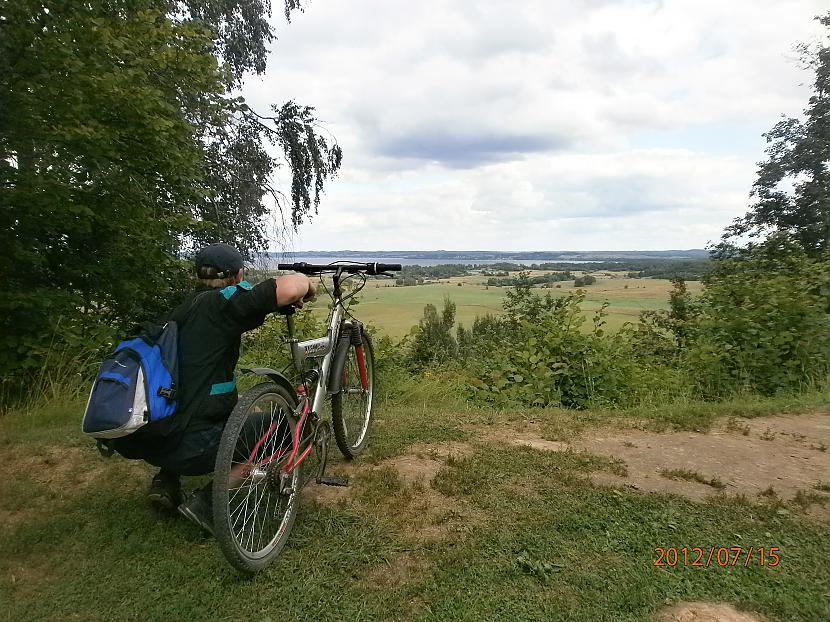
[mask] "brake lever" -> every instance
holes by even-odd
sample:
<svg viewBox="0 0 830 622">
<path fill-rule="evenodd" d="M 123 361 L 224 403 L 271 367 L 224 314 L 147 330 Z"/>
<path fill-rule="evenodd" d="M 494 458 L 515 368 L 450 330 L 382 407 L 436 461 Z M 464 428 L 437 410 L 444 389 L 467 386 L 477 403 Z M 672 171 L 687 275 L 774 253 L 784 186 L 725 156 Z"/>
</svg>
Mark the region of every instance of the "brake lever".
<svg viewBox="0 0 830 622">
<path fill-rule="evenodd" d="M 394 274 L 387 272 L 382 272 L 377 274 L 379 276 L 385 276 L 394 278 L 395 276 Z"/>
</svg>

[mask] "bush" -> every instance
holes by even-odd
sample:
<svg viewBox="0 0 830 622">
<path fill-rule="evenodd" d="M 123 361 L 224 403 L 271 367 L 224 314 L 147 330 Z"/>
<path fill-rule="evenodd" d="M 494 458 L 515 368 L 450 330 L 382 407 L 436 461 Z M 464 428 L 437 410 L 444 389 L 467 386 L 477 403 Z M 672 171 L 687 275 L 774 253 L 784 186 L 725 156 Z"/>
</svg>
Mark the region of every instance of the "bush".
<svg viewBox="0 0 830 622">
<path fill-rule="evenodd" d="M 739 390 L 752 391 L 768 395 L 800 389 L 827 381 L 830 362 L 830 262 L 811 259 L 798 247 L 781 238 L 773 238 L 738 257 L 716 261 L 694 315 L 682 324 L 689 340 L 687 360 L 704 397 L 719 397 Z"/>
<path fill-rule="evenodd" d="M 504 406 L 633 407 L 642 404 L 666 404 L 694 399 L 719 399 L 742 394 L 790 394 L 827 385 L 830 368 L 830 261 L 811 260 L 800 248 L 778 236 L 729 258 L 714 260 L 701 297 L 691 297 L 682 278 L 674 278 L 667 311 L 643 312 L 639 326 L 626 325 L 613 335 L 604 332 L 605 305 L 589 325 L 580 308 L 585 296 L 582 291 L 561 297 L 537 293 L 527 272 L 520 273 L 513 288 L 505 292 L 504 317 L 478 316 L 469 330 L 459 325 L 454 340 L 451 333 L 456 307 L 446 298 L 442 316 L 429 304 L 413 336 L 408 362 L 421 370 L 437 364 L 469 378 L 472 400 Z"/>
<path fill-rule="evenodd" d="M 433 304 L 425 305 L 423 317 L 413 332 L 408 361 L 414 368 L 445 363 L 456 358 L 458 349 L 457 344 L 451 333 L 455 318 L 456 306 L 447 295 L 444 299 L 444 306 L 441 316 Z"/>
<path fill-rule="evenodd" d="M 605 312 L 604 307 L 595 315 L 589 331 L 581 330 L 586 320 L 580 309 L 584 296 L 580 293 L 558 298 L 519 294 L 519 298 L 513 300 L 503 327 L 508 339 L 492 349 L 476 366 L 477 377 L 473 382 L 478 398 L 498 403 L 516 403 L 528 406 L 562 405 L 579 409 L 594 405 L 617 405 L 624 402 L 634 391 L 636 375 L 629 352 L 629 345 L 624 335 L 609 335 L 603 330 Z"/>
</svg>

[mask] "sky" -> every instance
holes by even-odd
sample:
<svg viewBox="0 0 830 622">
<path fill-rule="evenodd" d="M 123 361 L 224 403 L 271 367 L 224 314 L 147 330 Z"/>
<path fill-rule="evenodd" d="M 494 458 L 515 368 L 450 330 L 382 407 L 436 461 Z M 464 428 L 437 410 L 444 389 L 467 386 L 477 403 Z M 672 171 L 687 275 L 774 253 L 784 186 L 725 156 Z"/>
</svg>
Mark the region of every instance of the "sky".
<svg viewBox="0 0 830 622">
<path fill-rule="evenodd" d="M 256 110 L 291 99 L 315 107 L 325 132 L 336 138 L 345 155 L 339 175 L 329 182 L 317 215 L 287 241 L 287 250 L 647 250 L 700 248 L 719 238 L 724 227 L 747 210 L 757 165 L 764 156 L 764 134 L 784 114 L 797 117 L 806 105 L 812 76 L 798 61 L 795 44 L 818 41 L 820 26 L 812 17 L 827 10 L 826 0 L 465 0 L 314 0 L 287 25 L 275 1 L 277 34 L 265 76 L 248 78 L 243 94 Z"/>
</svg>

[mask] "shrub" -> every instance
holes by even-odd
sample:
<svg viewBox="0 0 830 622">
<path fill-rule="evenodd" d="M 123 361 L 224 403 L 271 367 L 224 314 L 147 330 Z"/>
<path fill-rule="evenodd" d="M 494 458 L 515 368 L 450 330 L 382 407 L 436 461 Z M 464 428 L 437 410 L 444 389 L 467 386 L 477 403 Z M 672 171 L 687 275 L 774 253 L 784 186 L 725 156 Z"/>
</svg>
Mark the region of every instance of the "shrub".
<svg viewBox="0 0 830 622">
<path fill-rule="evenodd" d="M 530 406 L 564 405 L 569 407 L 584 408 L 590 405 L 615 405 L 624 401 L 635 385 L 635 369 L 631 362 L 628 341 L 624 335 L 609 335 L 603 330 L 605 306 L 596 314 L 589 330 L 582 330 L 585 319 L 580 307 L 585 295 L 579 293 L 559 298 L 538 295 L 518 287 L 508 297 L 504 305 L 509 315 L 503 321 L 503 337 L 475 367 L 478 376 L 473 382 L 478 397 L 498 403 L 512 402 Z"/>
<path fill-rule="evenodd" d="M 812 384 L 827 382 L 830 361 L 830 263 L 808 258 L 800 248 L 780 237 L 775 237 L 737 257 L 716 261 L 694 315 L 683 324 L 690 342 L 686 357 L 704 396 L 719 397 L 740 389 L 768 394 L 801 389 Z"/>
<path fill-rule="evenodd" d="M 456 307 L 449 297 L 445 295 L 443 311 L 440 317 L 434 305 L 429 304 L 424 307 L 424 315 L 413 332 L 408 363 L 416 367 L 445 363 L 456 358 L 458 349 L 457 344 L 451 333 L 455 318 Z"/>
</svg>

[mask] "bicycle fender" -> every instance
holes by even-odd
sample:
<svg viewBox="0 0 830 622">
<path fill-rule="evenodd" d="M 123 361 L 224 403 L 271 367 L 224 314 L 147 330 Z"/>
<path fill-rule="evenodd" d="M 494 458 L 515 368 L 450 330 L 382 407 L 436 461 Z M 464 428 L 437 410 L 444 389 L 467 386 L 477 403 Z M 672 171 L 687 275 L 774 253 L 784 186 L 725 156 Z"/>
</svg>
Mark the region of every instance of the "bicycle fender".
<svg viewBox="0 0 830 622">
<path fill-rule="evenodd" d="M 342 387 L 342 377 L 345 363 L 351 343 L 351 329 L 342 329 L 331 365 L 327 389 L 327 395 L 333 395 L 339 393 Z"/>
<path fill-rule="evenodd" d="M 280 372 L 270 368 L 260 367 L 255 368 L 239 368 L 240 373 L 250 373 L 261 376 L 267 377 L 276 383 L 284 387 L 292 395 L 296 395 L 296 387 L 293 386 L 286 376 L 285 376 Z"/>
</svg>

